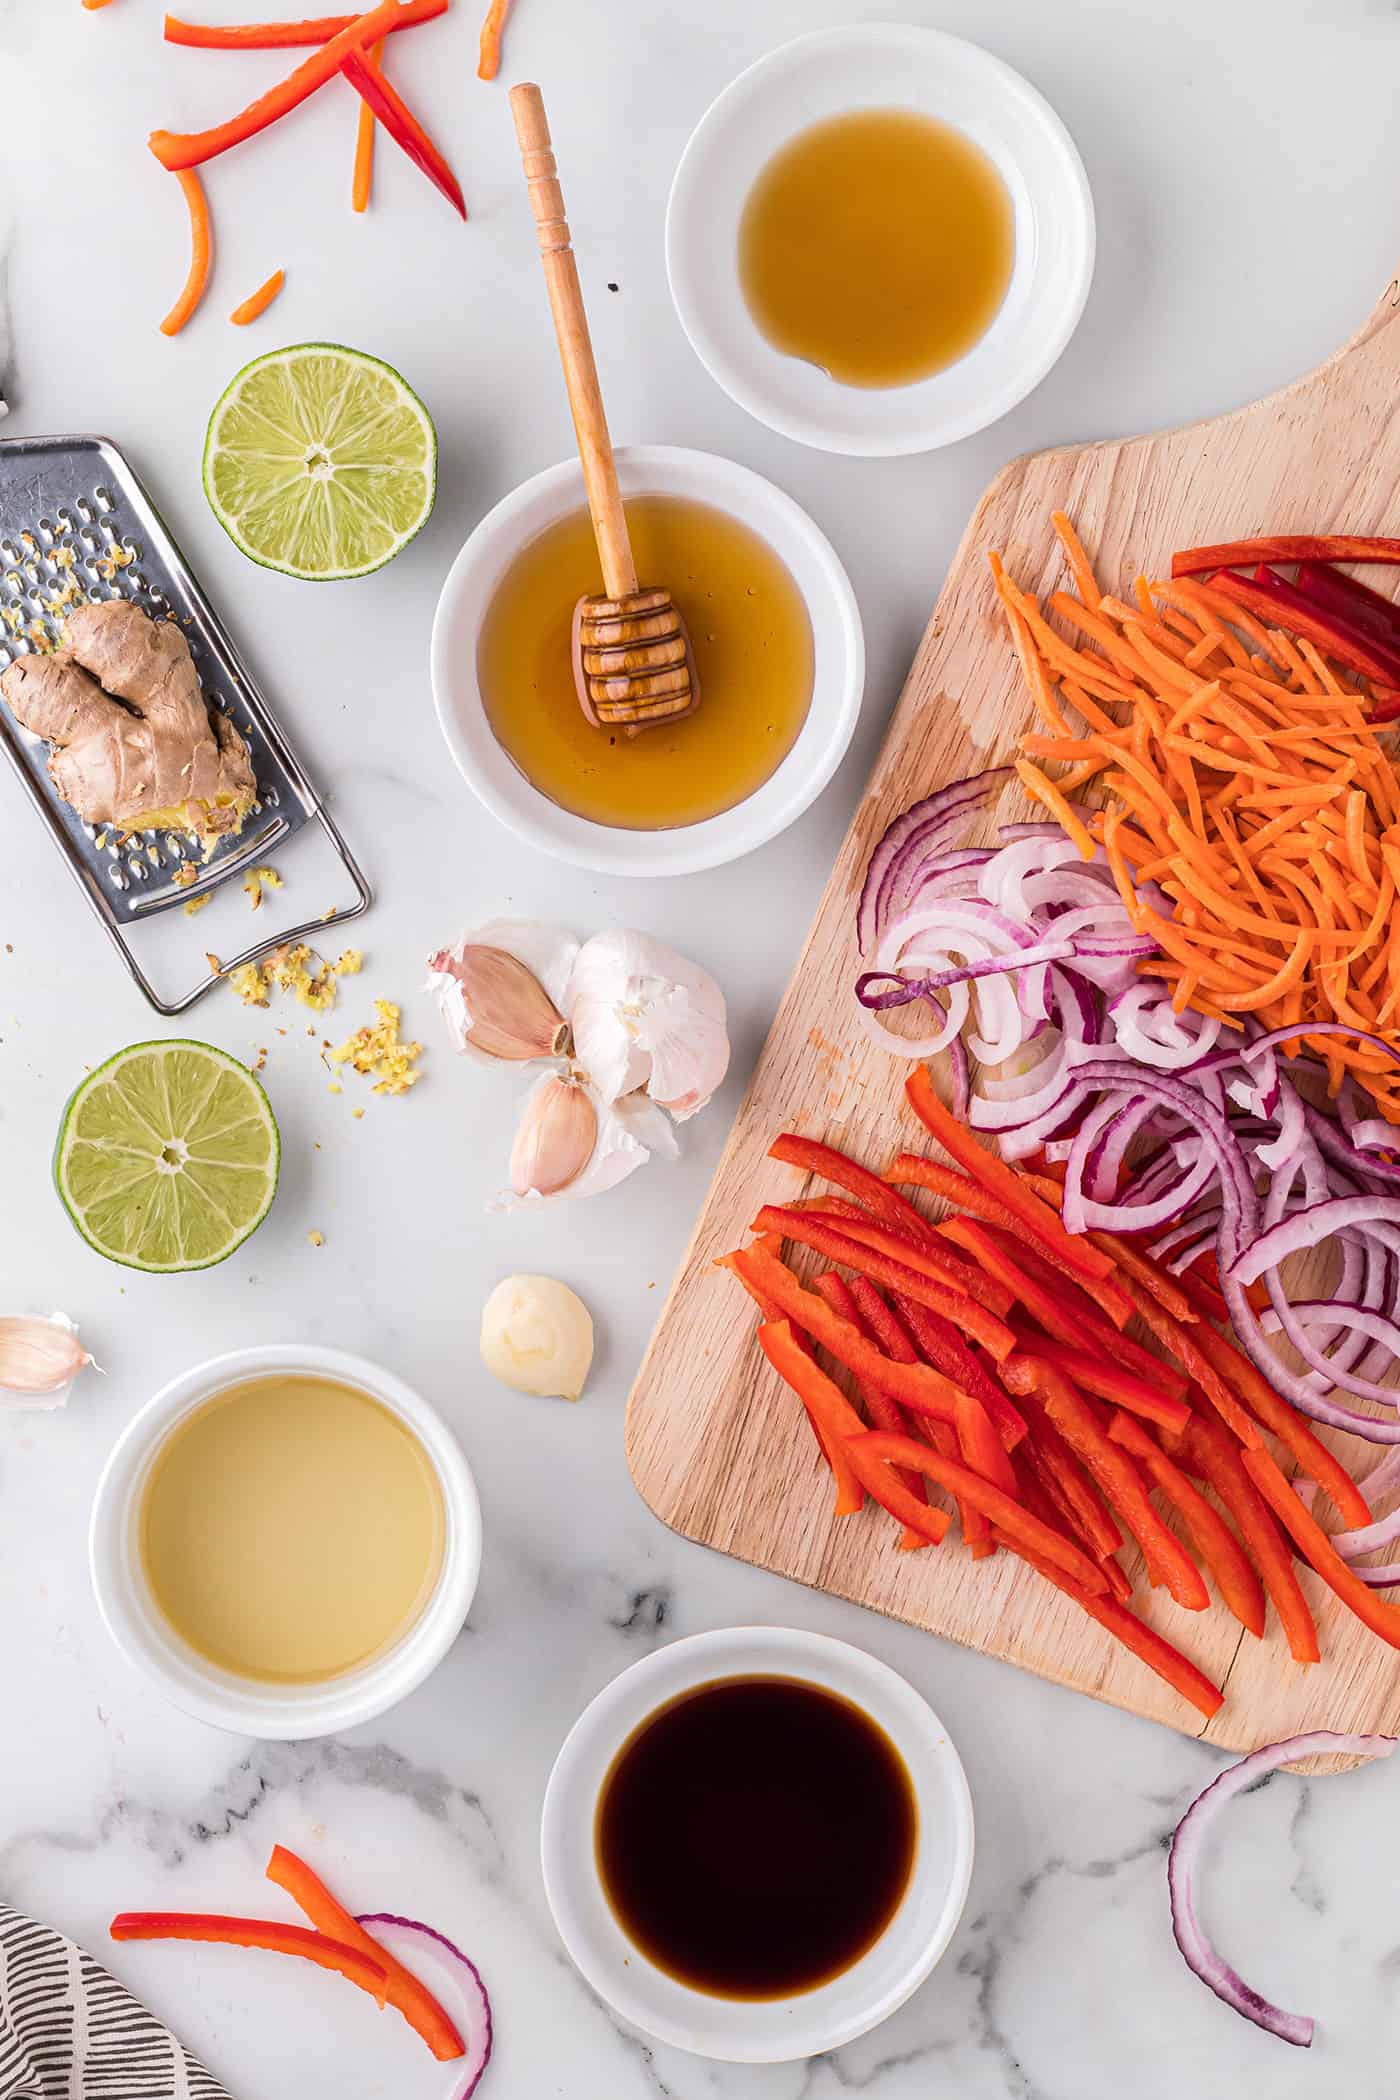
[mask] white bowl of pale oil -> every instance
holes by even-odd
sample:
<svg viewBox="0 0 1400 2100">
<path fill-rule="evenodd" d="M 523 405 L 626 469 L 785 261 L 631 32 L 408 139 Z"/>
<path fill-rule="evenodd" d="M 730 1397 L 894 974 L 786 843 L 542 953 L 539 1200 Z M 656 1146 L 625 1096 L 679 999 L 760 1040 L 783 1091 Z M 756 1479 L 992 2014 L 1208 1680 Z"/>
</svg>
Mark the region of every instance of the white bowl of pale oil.
<svg viewBox="0 0 1400 2100">
<path fill-rule="evenodd" d="M 956 441 L 1007 413 L 1044 377 L 1069 341 L 1087 298 L 1094 256 L 1094 216 L 1086 175 L 1072 140 L 1053 110 L 1022 77 L 981 48 L 917 24 L 864 24 L 814 33 L 771 53 L 733 81 L 701 119 L 678 165 L 667 213 L 667 267 L 677 312 L 697 354 L 720 385 L 755 417 L 789 437 L 826 450 L 868 456 L 921 452 Z"/>
<path fill-rule="evenodd" d="M 619 449 L 617 468 L 639 575 L 669 586 L 690 629 L 702 698 L 694 715 L 632 735 L 587 722 L 574 688 L 570 629 L 578 597 L 600 590 L 599 570 L 577 461 L 550 468 L 511 493 L 478 525 L 453 565 L 440 599 L 432 640 L 432 680 L 439 721 L 456 765 L 481 802 L 518 837 L 556 857 L 605 873 L 654 876 L 694 872 L 733 860 L 775 836 L 806 809 L 832 776 L 850 741 L 863 692 L 864 644 L 854 593 L 832 546 L 798 505 L 763 478 L 722 458 L 676 447 Z"/>
<path fill-rule="evenodd" d="M 287 1739 L 326 1735 L 374 1718 L 412 1691 L 445 1656 L 464 1624 L 481 1566 L 481 1518 L 473 1477 L 452 1434 L 434 1410 L 396 1376 L 352 1354 L 311 1345 L 287 1344 L 244 1349 L 210 1361 L 174 1381 L 139 1411 L 113 1450 L 96 1492 L 90 1531 L 90 1564 L 99 1610 L 117 1646 L 176 1706 L 208 1723 L 251 1736 Z"/>
</svg>

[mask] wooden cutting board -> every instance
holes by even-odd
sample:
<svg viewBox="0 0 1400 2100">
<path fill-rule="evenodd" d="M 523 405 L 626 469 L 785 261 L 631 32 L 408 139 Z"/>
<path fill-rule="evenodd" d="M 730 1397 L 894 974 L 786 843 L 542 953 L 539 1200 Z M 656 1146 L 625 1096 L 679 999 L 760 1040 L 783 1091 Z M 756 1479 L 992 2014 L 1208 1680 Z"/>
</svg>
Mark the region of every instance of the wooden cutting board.
<svg viewBox="0 0 1400 2100">
<path fill-rule="evenodd" d="M 1243 1633 L 1221 1605 L 1193 1615 L 1150 1592 L 1137 1567 L 1138 1609 L 1226 1689 L 1226 1704 L 1210 1726 L 1072 1604 L 1006 1553 L 976 1565 L 953 1539 L 945 1549 L 899 1553 L 893 1521 L 877 1510 L 833 1521 L 829 1485 L 800 1408 L 756 1349 L 751 1308 L 713 1257 L 741 1243 L 759 1203 L 797 1195 L 803 1177 L 765 1157 L 771 1138 L 786 1126 L 831 1141 L 873 1164 L 925 1140 L 902 1103 L 904 1064 L 867 1040 L 855 1015 L 854 907 L 870 850 L 894 815 L 943 783 L 1013 755 L 1031 714 L 989 576 L 985 550 L 999 547 L 1015 580 L 1041 594 L 1067 583 L 1048 514 L 1063 507 L 1074 519 L 1102 580 L 1123 591 L 1140 569 L 1162 575 L 1175 548 L 1263 532 L 1396 531 L 1400 461 L 1400 275 L 1353 342 L 1308 377 L 1241 411 L 1153 436 L 1049 451 L 1011 462 L 984 494 L 965 533 L 902 694 L 871 782 L 846 838 L 631 1396 L 625 1436 L 635 1485 L 657 1515 L 688 1538 L 905 1620 L 1220 1745 L 1243 1750 L 1313 1727 L 1393 1731 L 1400 1722 L 1400 1656 L 1359 1625 L 1309 1572 L 1302 1577 L 1317 1615 L 1324 1660 L 1311 1668 L 1291 1662 L 1275 1619 L 1262 1643 Z"/>
</svg>

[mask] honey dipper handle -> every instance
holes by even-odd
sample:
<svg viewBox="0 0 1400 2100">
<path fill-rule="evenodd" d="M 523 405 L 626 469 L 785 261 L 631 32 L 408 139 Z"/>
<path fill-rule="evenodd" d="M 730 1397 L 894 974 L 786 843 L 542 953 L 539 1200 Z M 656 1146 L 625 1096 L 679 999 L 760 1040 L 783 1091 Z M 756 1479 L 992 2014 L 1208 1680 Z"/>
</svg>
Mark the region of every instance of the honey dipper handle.
<svg viewBox="0 0 1400 2100">
<path fill-rule="evenodd" d="M 532 209 L 584 477 L 606 595 L 617 600 L 637 590 L 637 579 L 582 294 L 541 91 L 535 83 L 522 83 L 511 90 L 510 101 Z"/>
</svg>

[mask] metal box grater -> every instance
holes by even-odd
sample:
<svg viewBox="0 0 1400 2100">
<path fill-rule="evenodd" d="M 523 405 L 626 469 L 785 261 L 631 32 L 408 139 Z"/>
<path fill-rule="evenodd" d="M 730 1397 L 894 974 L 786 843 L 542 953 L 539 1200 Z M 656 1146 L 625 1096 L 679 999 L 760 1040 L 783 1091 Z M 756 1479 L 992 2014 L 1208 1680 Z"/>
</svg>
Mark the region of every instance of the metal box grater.
<svg viewBox="0 0 1400 2100">
<path fill-rule="evenodd" d="M 58 794 L 47 772 L 48 745 L 19 726 L 0 700 L 0 739 L 7 756 L 130 973 L 153 1008 L 168 1017 L 184 1012 L 232 970 L 277 946 L 325 930 L 320 918 L 289 928 L 237 955 L 172 1003 L 160 998 L 132 951 L 124 929 L 199 896 L 255 865 L 304 826 L 315 822 L 330 841 L 353 885 L 356 901 L 333 914 L 337 921 L 357 917 L 368 908 L 372 894 L 344 838 L 314 790 L 212 606 L 208 602 L 135 473 L 114 445 L 98 436 L 0 439 L 0 670 L 24 652 L 55 646 L 66 603 L 126 596 L 156 618 L 176 618 L 184 629 L 209 703 L 230 717 L 247 741 L 259 796 L 240 834 L 218 840 L 211 855 L 195 834 L 149 833 L 120 838 L 82 821 Z M 191 866 L 196 880 L 174 879 Z"/>
</svg>

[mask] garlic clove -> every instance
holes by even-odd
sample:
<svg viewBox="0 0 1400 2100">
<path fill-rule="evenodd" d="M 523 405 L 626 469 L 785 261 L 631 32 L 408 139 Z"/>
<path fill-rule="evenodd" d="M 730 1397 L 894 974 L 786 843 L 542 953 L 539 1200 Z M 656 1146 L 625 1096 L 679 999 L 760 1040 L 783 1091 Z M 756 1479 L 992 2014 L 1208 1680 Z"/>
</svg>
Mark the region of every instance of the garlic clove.
<svg viewBox="0 0 1400 2100">
<path fill-rule="evenodd" d="M 526 1103 L 525 1119 L 532 1122 L 540 1096 L 561 1084 L 569 1084 L 591 1104 L 596 1122 L 596 1144 L 583 1170 L 552 1194 L 537 1186 L 520 1193 L 519 1186 L 489 1201 L 488 1210 L 507 1211 L 532 1207 L 542 1202 L 574 1199 L 599 1194 L 615 1186 L 653 1157 L 674 1158 L 679 1151 L 672 1127 L 661 1110 L 640 1092 L 614 1104 L 604 1103 L 591 1083 L 576 1071 L 571 1082 L 562 1082 L 552 1073 L 539 1081 Z M 512 1180 L 516 1161 L 512 1158 Z"/>
<path fill-rule="evenodd" d="M 598 1141 L 598 1114 L 587 1088 L 575 1079 L 551 1074 L 535 1089 L 527 1103 L 511 1152 L 511 1184 L 517 1197 L 558 1195 L 579 1179 L 592 1158 Z"/>
<path fill-rule="evenodd" d="M 74 1326 L 60 1314 L 48 1319 L 24 1316 L 0 1317 L 0 1400 L 9 1405 L 22 1406 L 29 1400 L 40 1406 L 55 1404 L 75 1377 L 92 1360 L 79 1341 Z"/>
<path fill-rule="evenodd" d="M 726 1075 L 731 1052 L 724 1018 L 715 1019 L 701 1010 L 690 988 L 679 986 L 650 1004 L 638 1024 L 638 1040 L 651 1059 L 646 1091 L 678 1121 L 687 1119 L 708 1103 Z"/>
<path fill-rule="evenodd" d="M 492 1291 L 483 1310 L 480 1345 L 484 1366 L 512 1390 L 574 1401 L 580 1399 L 592 1362 L 594 1347 L 593 1322 L 578 1294 L 553 1278 L 521 1274 L 507 1278 Z"/>
<path fill-rule="evenodd" d="M 705 1105 L 724 1077 L 729 1059 L 725 998 L 708 973 L 666 944 L 640 932 L 615 930 L 592 937 L 578 952 L 565 1006 L 573 1027 L 575 1054 L 608 1102 L 642 1089 L 682 1120 Z"/>
<path fill-rule="evenodd" d="M 479 1062 L 495 1064 L 568 1055 L 569 1046 L 565 1001 L 579 942 L 565 929 L 533 921 L 497 919 L 469 932 L 430 958 L 427 989 L 435 995 L 456 1049 Z"/>
</svg>

